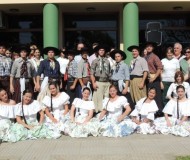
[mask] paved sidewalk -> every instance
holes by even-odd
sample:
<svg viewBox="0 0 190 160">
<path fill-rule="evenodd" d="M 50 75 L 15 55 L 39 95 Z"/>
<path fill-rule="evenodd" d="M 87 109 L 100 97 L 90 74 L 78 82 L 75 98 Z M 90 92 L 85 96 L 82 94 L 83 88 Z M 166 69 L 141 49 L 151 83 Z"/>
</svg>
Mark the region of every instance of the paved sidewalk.
<svg viewBox="0 0 190 160">
<path fill-rule="evenodd" d="M 190 155 L 190 137 L 183 138 L 170 135 L 144 135 L 134 134 L 124 138 L 116 138 L 96 137 L 80 138 L 80 139 L 63 136 L 59 139 L 55 140 L 49 140 L 45 139 L 39 140 L 31 140 L 14 143 L 2 143 L 0 146 L 0 160 L 127 160 L 125 159 L 134 160 L 174 160 L 175 156 L 184 155 Z"/>
</svg>

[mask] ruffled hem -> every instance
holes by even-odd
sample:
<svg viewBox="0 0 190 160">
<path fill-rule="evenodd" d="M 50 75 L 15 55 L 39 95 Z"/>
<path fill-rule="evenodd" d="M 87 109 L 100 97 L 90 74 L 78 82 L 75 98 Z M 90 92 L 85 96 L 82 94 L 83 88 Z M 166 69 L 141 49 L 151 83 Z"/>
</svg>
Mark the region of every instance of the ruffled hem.
<svg viewBox="0 0 190 160">
<path fill-rule="evenodd" d="M 9 129 L 7 129 L 7 130 L 2 137 L 2 141 L 13 142 L 21 141 L 31 139 L 31 140 L 44 138 L 49 139 L 55 139 L 60 137 L 61 135 L 61 134 L 56 132 L 53 130 L 48 129 L 43 123 L 43 125 L 39 125 L 36 121 L 36 123 L 32 122 L 34 123 L 28 123 L 28 125 L 33 125 L 34 127 L 30 130 L 26 129 L 23 125 L 16 123 L 11 125 Z"/>
<path fill-rule="evenodd" d="M 135 130 L 137 126 L 136 124 L 129 119 L 124 119 L 122 122 L 118 123 L 117 122 L 112 120 L 113 119 L 106 119 L 102 121 L 101 124 L 99 131 L 99 135 L 109 137 L 122 137 L 127 136 L 133 133 Z"/>
<path fill-rule="evenodd" d="M 183 124 L 182 125 L 178 125 L 178 120 L 175 118 L 169 117 L 170 122 L 172 126 L 170 127 L 168 127 L 166 121 L 164 117 L 160 118 L 157 118 L 154 122 L 156 132 L 161 133 L 165 135 L 170 134 L 174 134 L 172 135 L 184 137 L 190 136 L 190 123 L 189 121 L 183 122 Z"/>
</svg>

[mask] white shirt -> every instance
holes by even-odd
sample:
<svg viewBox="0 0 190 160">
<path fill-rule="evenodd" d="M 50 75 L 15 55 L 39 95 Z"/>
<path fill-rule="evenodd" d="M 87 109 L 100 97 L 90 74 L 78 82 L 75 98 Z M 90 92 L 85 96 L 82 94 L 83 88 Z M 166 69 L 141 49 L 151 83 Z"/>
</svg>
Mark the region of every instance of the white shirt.
<svg viewBox="0 0 190 160">
<path fill-rule="evenodd" d="M 0 104 L 0 120 L 5 119 L 16 118 L 15 113 L 16 108 L 15 105 L 8 105 Z"/>
<path fill-rule="evenodd" d="M 23 116 L 23 112 L 25 112 L 24 113 L 26 120 L 27 121 L 32 122 L 36 122 L 37 120 L 37 113 L 41 110 L 39 102 L 35 100 L 33 100 L 33 102 L 27 105 L 23 105 L 23 111 L 22 113 L 22 105 L 23 104 L 19 103 L 15 106 L 15 111 L 16 109 L 15 114 L 17 116 Z"/>
<path fill-rule="evenodd" d="M 107 59 L 109 60 L 111 69 L 113 69 L 115 64 L 116 64 L 116 61 L 114 60 L 110 57 Z"/>
<path fill-rule="evenodd" d="M 172 99 L 166 104 L 166 105 L 163 110 L 163 114 L 164 113 L 171 115 L 172 115 L 173 118 L 177 118 L 177 101 Z M 178 108 L 179 106 L 179 118 L 182 118 L 184 116 L 190 116 L 190 105 L 189 107 L 190 100 L 185 100 L 187 101 L 179 102 L 178 106 L 179 104 Z"/>
<path fill-rule="evenodd" d="M 172 83 L 168 89 L 167 94 L 166 98 L 167 97 L 168 97 L 172 95 L 173 92 L 173 97 L 175 98 L 179 97 L 177 95 L 176 89 L 178 85 L 177 83 Z M 184 82 L 180 85 L 184 86 L 185 90 L 186 95 L 187 93 L 187 98 L 190 99 L 190 86 L 188 82 Z"/>
<path fill-rule="evenodd" d="M 88 60 L 90 64 L 91 65 L 94 59 L 95 60 L 97 57 L 95 53 L 91 55 Z"/>
<path fill-rule="evenodd" d="M 130 116 L 134 116 L 140 118 L 139 115 L 139 114 L 141 115 L 141 119 L 148 118 L 146 119 L 154 120 L 154 115 L 156 112 L 157 110 L 158 112 L 158 107 L 155 101 L 156 100 L 153 100 L 149 103 L 145 103 L 146 97 L 141 99 L 137 102 L 137 103 L 134 110 L 131 112 Z"/>
<path fill-rule="evenodd" d="M 126 108 L 129 104 L 126 98 L 127 97 L 121 96 L 119 96 L 116 100 L 112 102 L 108 100 L 110 99 L 108 98 L 104 98 L 103 103 L 103 109 L 107 110 L 108 112 L 107 118 L 111 119 L 115 119 L 114 120 L 118 118 L 121 114 L 122 115 L 123 108 Z"/>
<path fill-rule="evenodd" d="M 67 64 L 68 66 L 69 60 L 65 58 L 60 57 L 58 58 L 57 59 L 58 63 L 59 61 L 60 67 L 60 71 L 63 75 L 64 73 L 65 75 Z"/>
<path fill-rule="evenodd" d="M 174 78 L 176 71 L 176 70 L 180 68 L 179 60 L 174 58 L 170 60 L 169 60 L 166 58 L 165 58 L 161 60 L 163 67 L 162 77 L 162 81 L 167 82 L 174 82 Z"/>
<path fill-rule="evenodd" d="M 82 58 L 81 53 L 80 55 L 76 55 L 74 58 L 74 59 L 77 63 L 78 64 Z M 88 61 L 89 60 L 89 56 L 87 56 Z"/>
</svg>

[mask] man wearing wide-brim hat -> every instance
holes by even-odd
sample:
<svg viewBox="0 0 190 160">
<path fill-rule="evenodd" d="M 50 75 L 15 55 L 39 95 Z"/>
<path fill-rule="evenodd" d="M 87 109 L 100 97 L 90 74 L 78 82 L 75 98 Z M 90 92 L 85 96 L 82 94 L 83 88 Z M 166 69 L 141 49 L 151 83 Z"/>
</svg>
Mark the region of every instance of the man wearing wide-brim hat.
<svg viewBox="0 0 190 160">
<path fill-rule="evenodd" d="M 129 47 L 128 46 L 128 51 L 132 52 L 133 60 L 131 60 L 130 65 L 130 90 L 131 96 L 133 100 L 133 102 L 137 102 L 142 98 L 146 97 L 146 81 L 148 74 L 149 71 L 147 62 L 144 58 L 140 57 L 140 50 L 139 46 L 133 45 Z"/>
<path fill-rule="evenodd" d="M 59 55 L 60 53 L 59 49 L 58 49 L 54 47 L 47 47 L 42 50 L 43 55 L 44 54 L 47 55 L 47 58 L 41 62 L 37 73 L 36 88 L 37 91 L 44 90 L 45 86 L 46 88 L 48 84 L 48 82 L 55 82 L 59 84 L 60 85 L 61 80 L 60 82 L 61 75 L 59 62 L 55 59 L 55 56 Z M 40 86 L 40 78 L 41 74 L 44 74 L 44 78 L 41 85 L 41 89 Z"/>
<path fill-rule="evenodd" d="M 111 81 L 111 83 L 117 87 L 118 89 L 118 95 L 122 95 L 126 97 L 129 103 L 131 108 L 135 107 L 134 106 L 134 104 L 131 98 L 131 96 L 129 92 L 129 85 L 130 77 L 129 68 L 127 64 L 124 61 L 127 57 L 125 52 L 121 50 L 117 49 L 114 49 L 114 50 L 110 52 L 110 56 L 116 61 L 116 63 L 112 70 Z"/>
<path fill-rule="evenodd" d="M 159 110 L 156 115 L 158 116 L 162 116 L 163 105 L 162 98 L 161 88 L 160 84 L 161 80 L 160 77 L 162 69 L 163 69 L 162 64 L 159 58 L 154 52 L 154 51 L 156 48 L 156 43 L 152 42 L 146 42 L 145 44 L 145 48 L 147 51 L 147 56 L 146 54 L 145 58 L 148 64 L 149 72 L 149 80 L 147 84 L 147 88 L 151 88 L 152 87 L 156 88 L 156 93 L 155 100 L 159 109 Z"/>
<path fill-rule="evenodd" d="M 12 99 L 16 101 L 16 103 L 17 103 L 21 102 L 22 96 L 22 94 L 25 89 L 29 89 L 32 93 L 34 90 L 35 84 L 36 86 L 36 82 L 35 78 L 36 74 L 35 68 L 32 62 L 27 58 L 30 51 L 28 47 L 24 46 L 22 46 L 18 51 L 20 55 L 20 57 L 16 59 L 13 63 L 10 76 L 10 91 L 12 94 Z"/>
<path fill-rule="evenodd" d="M 98 53 L 98 58 L 97 58 L 92 62 L 91 67 L 91 79 L 94 91 L 93 96 L 93 100 L 95 104 L 95 108 L 96 112 L 98 112 L 102 111 L 103 105 L 103 100 L 105 97 L 109 97 L 109 88 L 110 84 L 109 81 L 111 70 L 110 63 L 108 59 L 106 57 L 106 53 L 108 50 L 106 46 L 101 44 L 94 48 L 94 50 Z"/>
</svg>

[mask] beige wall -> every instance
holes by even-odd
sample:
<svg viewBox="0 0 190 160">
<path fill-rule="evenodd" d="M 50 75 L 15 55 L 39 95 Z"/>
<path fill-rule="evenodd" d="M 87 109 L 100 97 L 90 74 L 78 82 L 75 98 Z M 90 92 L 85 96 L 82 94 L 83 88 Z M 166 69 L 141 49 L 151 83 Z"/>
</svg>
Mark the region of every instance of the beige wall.
<svg viewBox="0 0 190 160">
<path fill-rule="evenodd" d="M 87 3 L 100 2 L 104 2 L 102 3 L 107 2 L 189 2 L 189 0 L 26 0 L 28 1 L 24 0 L 0 0 L 0 4 L 22 4 L 39 3 Z"/>
</svg>

